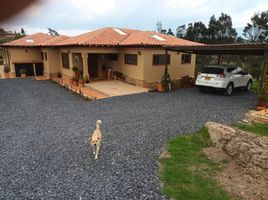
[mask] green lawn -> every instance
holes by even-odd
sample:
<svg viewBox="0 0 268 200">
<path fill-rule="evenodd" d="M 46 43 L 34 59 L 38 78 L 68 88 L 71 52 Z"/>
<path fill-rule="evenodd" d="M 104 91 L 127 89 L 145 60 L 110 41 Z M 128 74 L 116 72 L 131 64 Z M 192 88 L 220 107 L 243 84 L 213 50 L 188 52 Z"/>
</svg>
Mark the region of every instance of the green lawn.
<svg viewBox="0 0 268 200">
<path fill-rule="evenodd" d="M 167 149 L 171 156 L 166 158 L 160 158 L 160 162 L 162 167 L 159 173 L 161 179 L 164 183 L 164 186 L 162 190 L 163 193 L 170 198 L 182 200 L 191 200 L 195 199 L 202 200 L 223 200 L 232 199 L 230 195 L 221 188 L 213 179 L 217 172 L 222 170 L 224 167 L 224 163 L 215 164 L 210 160 L 207 157 L 202 151 L 203 148 L 211 146 L 210 145 L 209 137 L 207 129 L 203 128 L 195 134 L 179 136 L 169 141 Z"/>
<path fill-rule="evenodd" d="M 240 129 L 246 131 L 252 132 L 257 134 L 260 135 L 264 136 L 268 136 L 268 123 L 253 123 L 251 124 L 237 124 L 236 126 Z"/>
</svg>

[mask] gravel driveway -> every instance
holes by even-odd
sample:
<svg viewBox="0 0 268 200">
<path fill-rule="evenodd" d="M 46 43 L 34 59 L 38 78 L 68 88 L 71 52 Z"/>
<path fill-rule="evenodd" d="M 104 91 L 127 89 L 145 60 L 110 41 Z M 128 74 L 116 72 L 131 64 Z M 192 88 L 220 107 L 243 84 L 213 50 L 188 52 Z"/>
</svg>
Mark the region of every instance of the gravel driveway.
<svg viewBox="0 0 268 200">
<path fill-rule="evenodd" d="M 86 101 L 52 82 L 16 79 L 11 80 L 0 80 L 0 199 L 70 199 L 74 200 L 91 199 L 166 199 L 160 194 L 159 181 L 157 174 L 158 167 L 156 161 L 160 151 L 169 138 L 181 133 L 197 131 L 206 121 L 213 121 L 229 123 L 235 122 L 243 117 L 244 113 L 255 105 L 253 93 L 239 91 L 234 93 L 230 98 L 217 94 L 200 94 L 197 89 L 183 89 L 163 94 L 157 93 L 146 93 L 105 99 L 92 102 Z M 96 119 L 101 119 L 103 123 L 103 135 L 104 139 L 100 153 L 99 161 L 94 160 L 85 138 L 94 130 Z"/>
</svg>

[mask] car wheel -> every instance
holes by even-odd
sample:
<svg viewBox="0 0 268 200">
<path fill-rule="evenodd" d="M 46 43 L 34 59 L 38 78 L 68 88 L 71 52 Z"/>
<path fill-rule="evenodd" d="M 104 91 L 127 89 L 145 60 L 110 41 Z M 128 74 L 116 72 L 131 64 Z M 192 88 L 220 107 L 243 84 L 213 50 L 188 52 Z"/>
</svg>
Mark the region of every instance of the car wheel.
<svg viewBox="0 0 268 200">
<path fill-rule="evenodd" d="M 233 90 L 233 84 L 231 83 L 229 83 L 224 91 L 224 95 L 229 96 L 232 94 Z"/>
<path fill-rule="evenodd" d="M 252 81 L 250 79 L 247 84 L 245 89 L 247 90 L 245 91 L 250 91 L 252 86 Z"/>
</svg>

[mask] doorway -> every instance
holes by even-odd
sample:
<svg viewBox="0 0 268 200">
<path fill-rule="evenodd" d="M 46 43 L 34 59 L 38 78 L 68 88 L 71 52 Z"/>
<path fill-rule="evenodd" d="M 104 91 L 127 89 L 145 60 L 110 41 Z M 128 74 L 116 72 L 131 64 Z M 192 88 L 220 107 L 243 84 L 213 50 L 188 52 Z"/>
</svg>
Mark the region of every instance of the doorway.
<svg viewBox="0 0 268 200">
<path fill-rule="evenodd" d="M 98 78 L 98 54 L 88 54 L 88 69 L 89 75 L 91 79 Z"/>
</svg>

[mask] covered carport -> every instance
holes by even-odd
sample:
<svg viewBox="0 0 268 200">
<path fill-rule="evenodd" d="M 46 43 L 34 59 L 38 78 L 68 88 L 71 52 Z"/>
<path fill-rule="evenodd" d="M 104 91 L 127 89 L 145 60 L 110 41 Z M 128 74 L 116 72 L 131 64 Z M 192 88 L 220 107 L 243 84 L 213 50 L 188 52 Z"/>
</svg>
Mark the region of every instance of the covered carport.
<svg viewBox="0 0 268 200">
<path fill-rule="evenodd" d="M 261 78 L 260 83 L 261 81 L 260 87 L 264 84 L 266 75 L 267 75 L 268 69 L 268 44 L 264 43 L 240 43 L 238 44 L 203 44 L 192 46 L 165 46 L 166 54 L 168 54 L 168 51 L 172 51 L 188 53 L 194 54 L 205 55 L 218 55 L 218 61 L 219 63 L 221 59 L 221 55 L 254 55 L 263 56 L 263 60 L 264 60 L 262 69 Z"/>
</svg>

